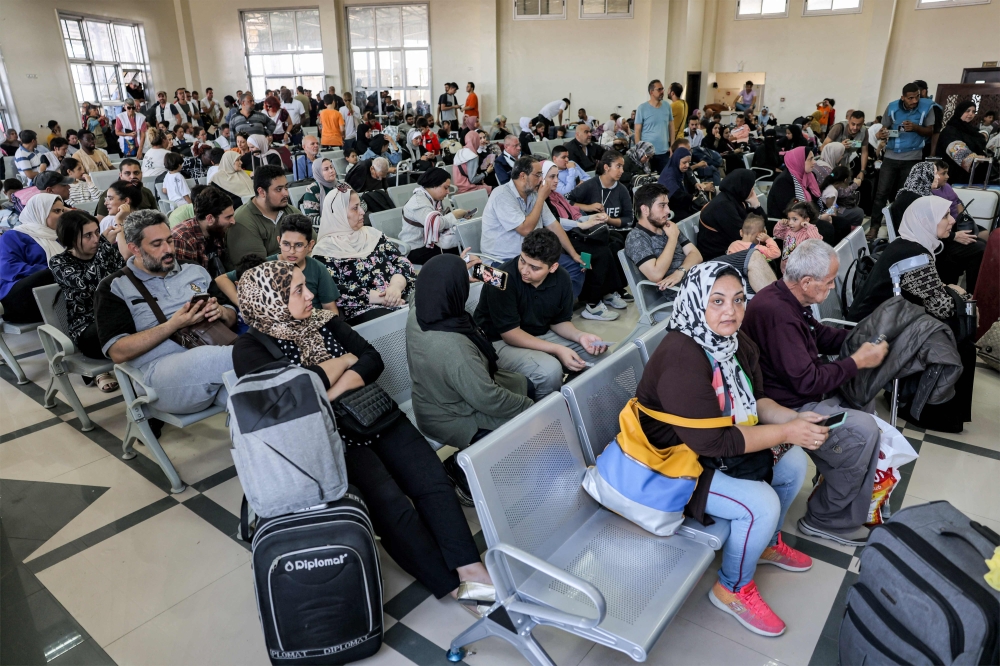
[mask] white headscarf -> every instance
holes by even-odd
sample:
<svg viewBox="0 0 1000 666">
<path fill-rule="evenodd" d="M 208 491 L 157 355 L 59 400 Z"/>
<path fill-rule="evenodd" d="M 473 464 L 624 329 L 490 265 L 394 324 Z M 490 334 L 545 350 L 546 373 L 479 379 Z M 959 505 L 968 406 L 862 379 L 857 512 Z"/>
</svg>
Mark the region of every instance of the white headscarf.
<svg viewBox="0 0 1000 666">
<path fill-rule="evenodd" d="M 557 168 L 553 161 L 548 160 L 542 161 L 542 168 L 541 172 L 543 180 L 547 175 L 551 168 Z"/>
<path fill-rule="evenodd" d="M 911 203 L 904 213 L 899 229 L 899 237 L 917 243 L 934 255 L 940 252 L 943 247 L 943 243 L 937 235 L 937 225 L 950 210 L 950 202 L 942 197 L 933 195 L 922 197 Z"/>
<path fill-rule="evenodd" d="M 263 158 L 271 154 L 278 155 L 277 151 L 270 147 L 270 142 L 266 136 L 254 134 L 248 137 L 247 142 L 252 148 L 256 148 L 259 152 L 259 157 Z"/>
<path fill-rule="evenodd" d="M 48 193 L 39 193 L 31 198 L 20 215 L 20 225 L 13 229 L 29 236 L 45 251 L 47 263 L 54 256 L 64 252 L 65 248 L 58 242 L 56 230 L 51 228 L 46 224 L 46 220 L 55 202 L 61 198 L 57 195 Z"/>
<path fill-rule="evenodd" d="M 240 162 L 241 156 L 233 151 L 226 151 L 221 160 L 218 169 L 209 180 L 209 185 L 216 185 L 231 194 L 242 197 L 255 196 L 252 181 L 243 169 Z"/>
<path fill-rule="evenodd" d="M 877 149 L 879 144 L 879 139 L 877 139 L 876 134 L 882 129 L 883 125 L 880 123 L 873 123 L 868 130 L 868 140 L 871 146 Z"/>
<path fill-rule="evenodd" d="M 477 153 L 468 148 L 462 148 L 456 155 L 454 159 L 454 164 L 457 165 L 464 164 L 474 159 L 478 156 Z"/>
<path fill-rule="evenodd" d="M 531 118 L 527 117 L 521 117 L 519 123 L 520 127 L 523 132 L 531 132 Z"/>
<path fill-rule="evenodd" d="M 754 425 L 758 422 L 756 402 L 748 377 L 739 365 L 736 356 L 738 345 L 738 333 L 725 337 L 714 332 L 709 326 L 706 319 L 706 311 L 711 293 L 719 274 L 726 270 L 733 271 L 732 265 L 710 261 L 692 267 L 682 282 L 679 292 L 675 300 L 670 329 L 687 335 L 718 363 L 726 386 L 732 397 L 732 415 L 736 425 Z M 740 275 L 745 290 L 747 285 Z"/>
<path fill-rule="evenodd" d="M 369 256 L 383 237 L 381 232 L 371 227 L 365 226 L 358 230 L 352 229 L 346 216 L 353 191 L 347 185 L 342 183 L 327 193 L 323 202 L 317 243 L 312 253 L 314 257 L 329 257 L 336 260 L 353 259 L 361 259 Z"/>
</svg>

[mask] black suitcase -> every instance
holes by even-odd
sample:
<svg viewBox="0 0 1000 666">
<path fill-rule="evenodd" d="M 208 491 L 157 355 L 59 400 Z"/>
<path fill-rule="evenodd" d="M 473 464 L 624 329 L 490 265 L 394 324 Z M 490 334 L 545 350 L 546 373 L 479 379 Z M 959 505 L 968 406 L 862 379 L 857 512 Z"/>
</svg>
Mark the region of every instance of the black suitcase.
<svg viewBox="0 0 1000 666">
<path fill-rule="evenodd" d="M 343 498 L 322 507 L 268 519 L 259 518 L 252 537 L 252 560 L 259 615 L 271 663 L 277 665 L 345 664 L 369 657 L 378 652 L 383 640 L 382 589 L 380 566 L 375 537 L 366 506 L 356 488 L 350 486 Z M 241 519 L 241 537 L 248 539 L 247 505 L 245 497 Z"/>
</svg>

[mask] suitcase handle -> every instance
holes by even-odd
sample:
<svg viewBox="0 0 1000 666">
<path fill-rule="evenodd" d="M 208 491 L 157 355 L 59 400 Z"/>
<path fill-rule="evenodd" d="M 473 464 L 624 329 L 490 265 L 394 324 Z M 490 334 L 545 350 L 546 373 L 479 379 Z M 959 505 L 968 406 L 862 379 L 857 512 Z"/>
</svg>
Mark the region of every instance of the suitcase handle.
<svg viewBox="0 0 1000 666">
<path fill-rule="evenodd" d="M 986 537 L 978 533 L 978 531 L 971 528 L 964 528 L 958 525 L 950 524 L 949 525 L 940 527 L 937 531 L 941 536 L 958 538 L 967 543 L 986 559 L 992 558 L 993 550 L 992 546 L 983 549 L 977 541 Z M 980 538 L 973 537 L 974 534 Z"/>
</svg>

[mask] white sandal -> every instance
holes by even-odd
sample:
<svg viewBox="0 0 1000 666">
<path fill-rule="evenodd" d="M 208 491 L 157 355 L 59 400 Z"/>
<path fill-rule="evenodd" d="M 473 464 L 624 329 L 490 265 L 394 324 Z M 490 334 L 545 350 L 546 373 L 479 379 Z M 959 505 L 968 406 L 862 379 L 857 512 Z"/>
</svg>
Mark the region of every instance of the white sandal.
<svg viewBox="0 0 1000 666">
<path fill-rule="evenodd" d="M 110 393 L 118 390 L 119 385 L 113 372 L 108 372 L 97 376 L 94 381 L 95 385 L 103 392 Z"/>
</svg>

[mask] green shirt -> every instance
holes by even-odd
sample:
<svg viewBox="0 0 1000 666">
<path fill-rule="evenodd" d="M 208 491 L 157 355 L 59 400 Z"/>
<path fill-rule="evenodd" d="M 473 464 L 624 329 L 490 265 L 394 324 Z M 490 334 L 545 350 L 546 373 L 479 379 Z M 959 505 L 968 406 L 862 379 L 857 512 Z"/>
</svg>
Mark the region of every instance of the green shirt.
<svg viewBox="0 0 1000 666">
<path fill-rule="evenodd" d="M 318 309 L 322 308 L 324 304 L 334 302 L 340 298 L 340 292 L 327 267 L 322 262 L 307 256 L 305 268 L 303 270 L 307 287 L 314 295 L 313 306 Z M 233 269 L 225 275 L 235 283 L 237 270 Z M 278 255 L 267 256 L 268 261 L 277 261 Z"/>
<path fill-rule="evenodd" d="M 173 210 L 168 217 L 168 223 L 170 228 L 172 229 L 185 221 L 194 217 L 193 203 L 186 203 Z"/>
<path fill-rule="evenodd" d="M 231 270 L 236 267 L 245 256 L 253 254 L 263 257 L 277 254 L 279 250 L 277 231 L 277 224 L 283 215 L 300 213 L 298 209 L 290 205 L 280 212 L 277 220 L 273 221 L 264 216 L 252 199 L 236 210 L 235 223 L 227 233 L 227 246 L 229 250 L 229 262 L 225 267 Z"/>
</svg>

